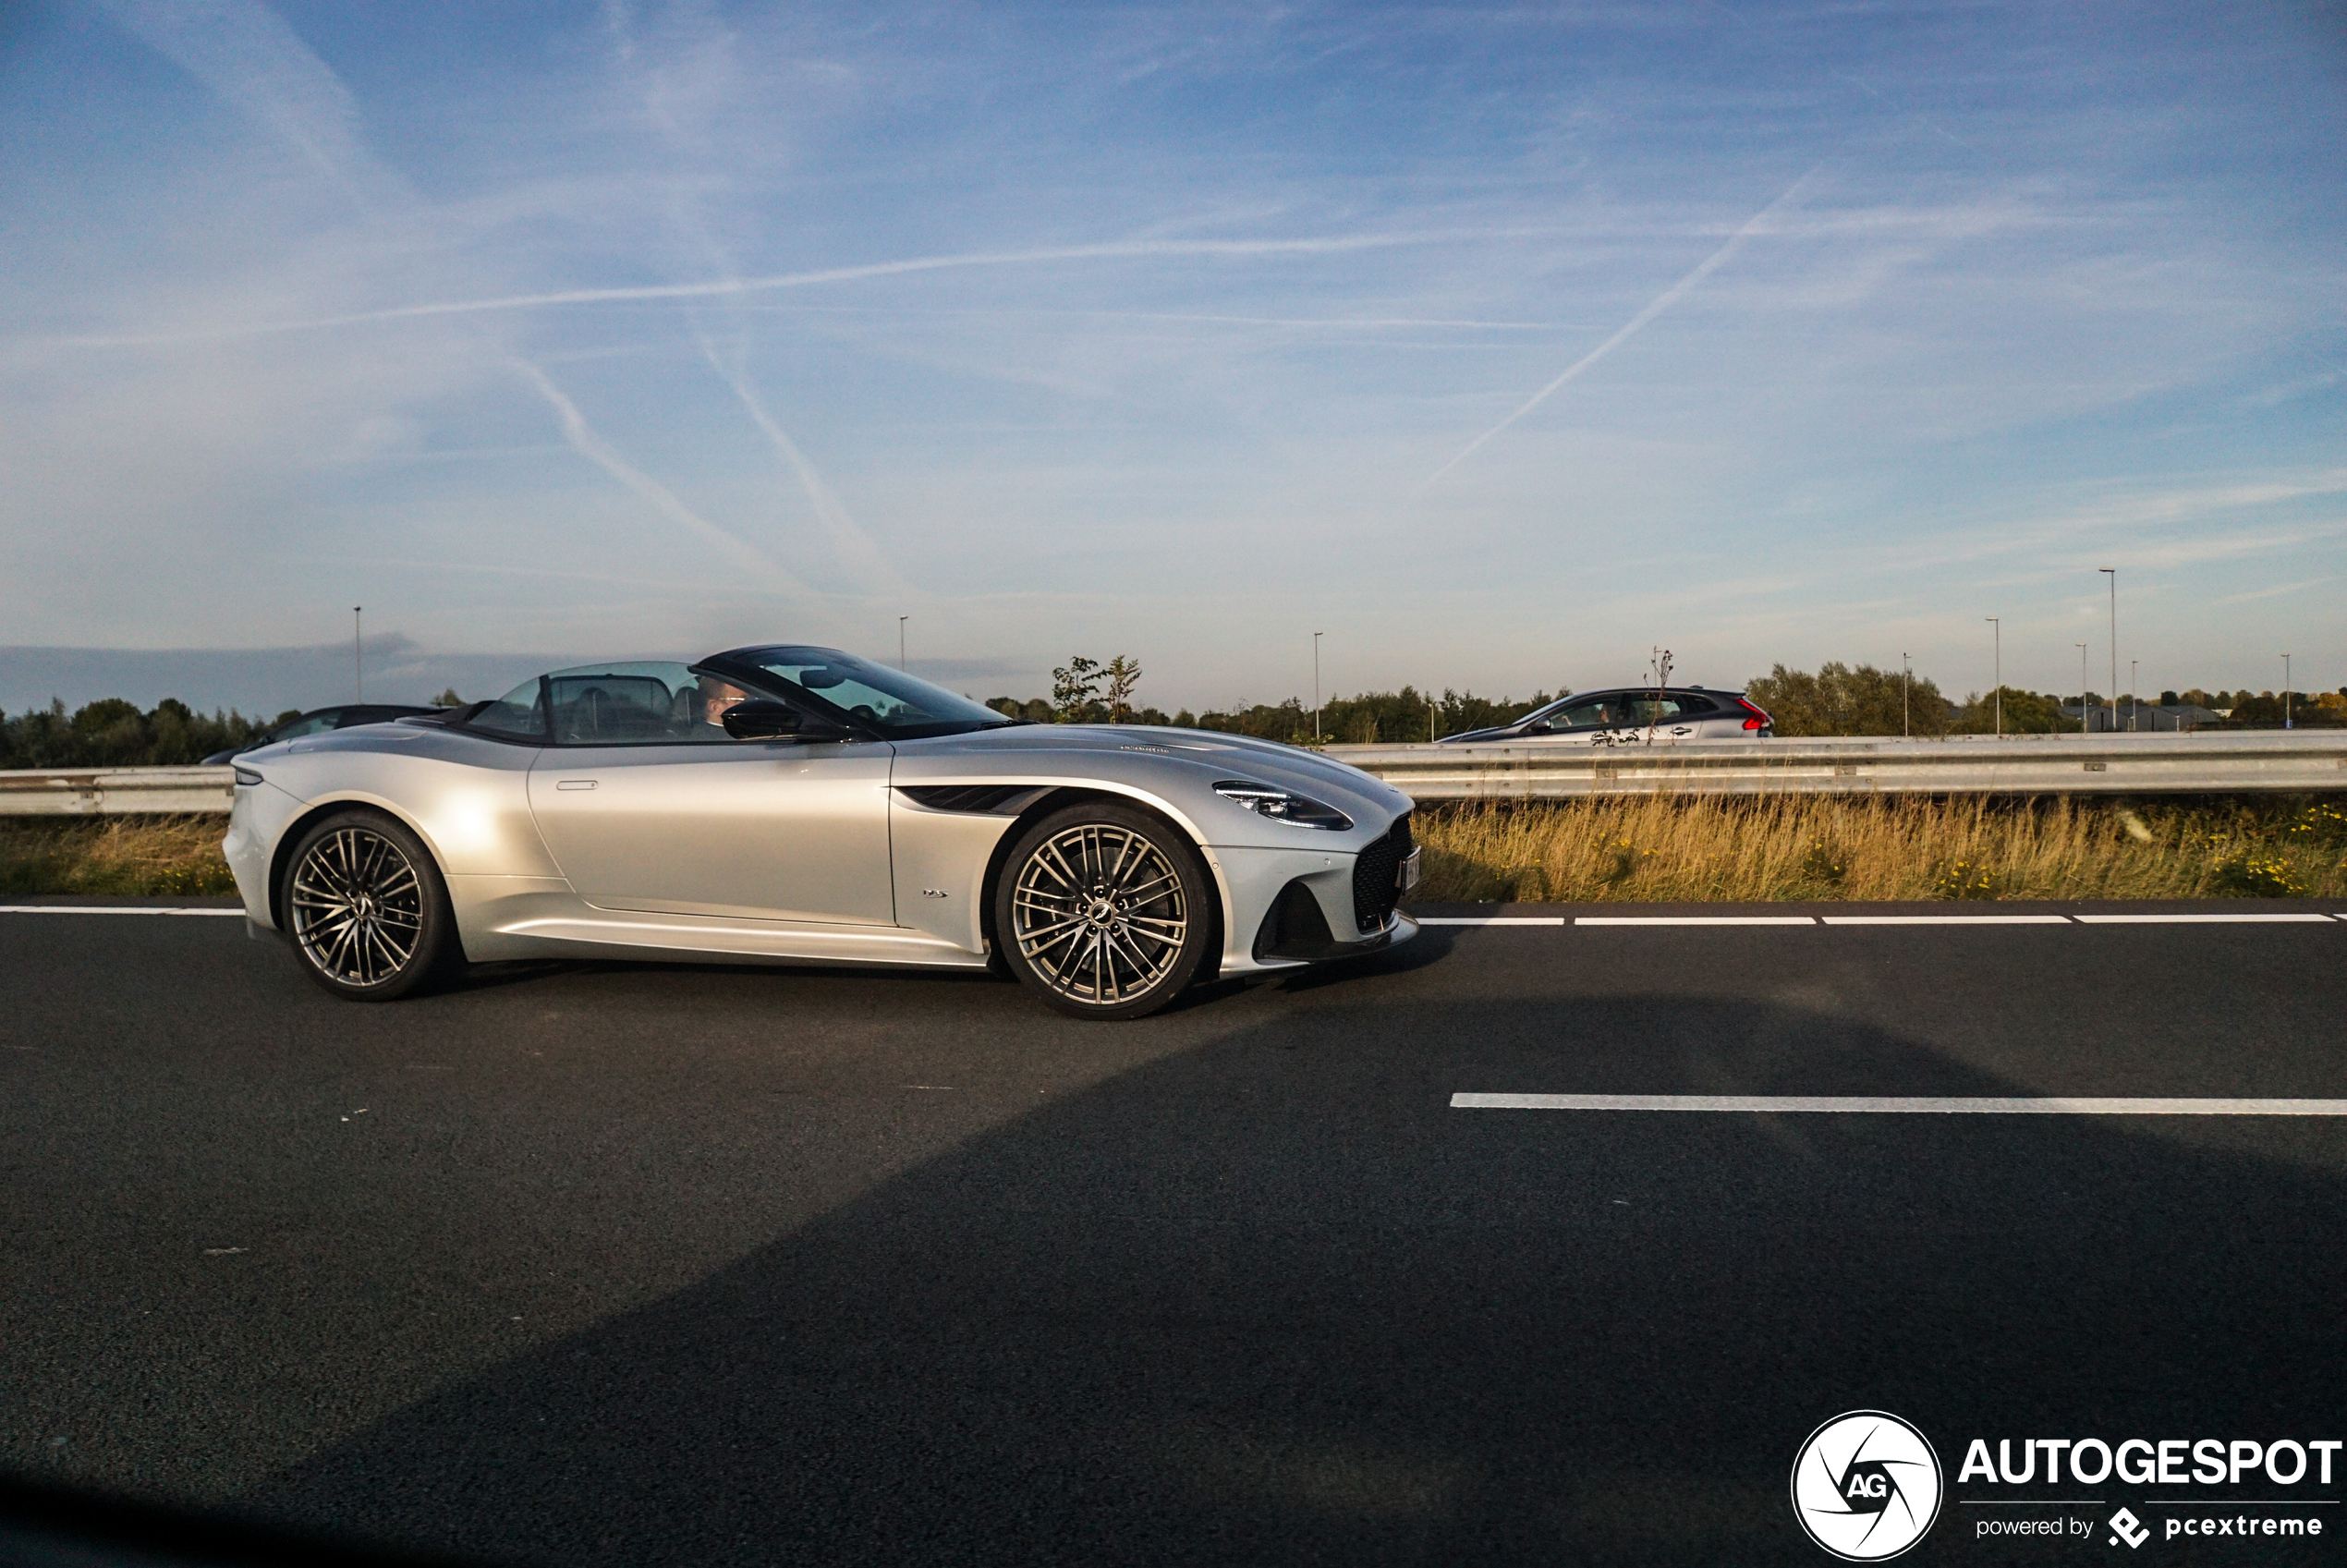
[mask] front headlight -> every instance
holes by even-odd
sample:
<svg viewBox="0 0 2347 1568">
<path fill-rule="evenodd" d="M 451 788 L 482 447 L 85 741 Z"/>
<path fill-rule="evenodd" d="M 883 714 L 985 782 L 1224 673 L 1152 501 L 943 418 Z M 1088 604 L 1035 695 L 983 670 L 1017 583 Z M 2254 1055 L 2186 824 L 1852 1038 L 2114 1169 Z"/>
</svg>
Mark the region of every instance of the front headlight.
<svg viewBox="0 0 2347 1568">
<path fill-rule="evenodd" d="M 249 787 L 261 784 L 263 781 L 262 774 L 245 767 L 238 765 L 233 767 L 235 782 L 237 785 Z"/>
<path fill-rule="evenodd" d="M 1212 786 L 1216 793 L 1266 818 L 1300 826 L 1337 831 L 1352 828 L 1352 820 L 1338 809 L 1283 788 L 1244 781 L 1221 781 Z"/>
</svg>

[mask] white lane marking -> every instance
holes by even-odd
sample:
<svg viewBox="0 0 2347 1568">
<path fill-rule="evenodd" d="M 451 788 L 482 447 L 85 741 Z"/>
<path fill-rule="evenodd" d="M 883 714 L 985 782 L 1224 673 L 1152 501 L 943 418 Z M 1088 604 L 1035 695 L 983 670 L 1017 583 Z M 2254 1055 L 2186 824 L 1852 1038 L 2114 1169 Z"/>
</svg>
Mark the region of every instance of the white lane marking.
<svg viewBox="0 0 2347 1568">
<path fill-rule="evenodd" d="M 2315 913 L 2195 914 L 2156 914 L 1864 915 L 1807 917 L 1576 917 L 1569 922 L 1576 926 L 1609 927 L 1748 926 L 1896 926 L 2026 925 L 2184 923 L 2326 923 L 2347 920 L 2347 914 L 2329 915 Z M 1561 927 L 1568 922 L 1562 917 L 1426 917 L 1412 918 L 1421 926 L 1486 927 Z"/>
<path fill-rule="evenodd" d="M 1461 1092 L 1451 1097 L 1451 1108 L 1632 1112 L 1939 1113 L 2129 1115 L 2347 1115 L 2347 1099 L 1795 1096 L 1620 1095 L 1525 1094 Z"/>
<path fill-rule="evenodd" d="M 1566 922 L 1563 917 L 1538 918 L 1519 917 L 1415 917 L 1416 923 L 1424 926 L 1453 926 L 1470 927 L 1491 926 L 1539 927 L 1563 927 Z"/>
<path fill-rule="evenodd" d="M 2170 914 L 2083 914 L 2074 918 L 2081 923 L 2100 924 L 2187 923 L 2277 923 L 2329 922 L 2330 917 L 2317 913 L 2263 913 L 2211 914 L 2173 913 Z"/>
<path fill-rule="evenodd" d="M 1816 922 L 1813 917 L 1581 917 L 1575 919 L 1575 926 L 1813 926 Z"/>
<path fill-rule="evenodd" d="M 2062 915 L 2015 914 L 2012 915 L 1840 916 L 1820 917 L 1826 925 L 1955 925 L 2069 924 L 2070 918 Z"/>
<path fill-rule="evenodd" d="M 152 916 L 173 916 L 243 918 L 246 912 L 242 907 L 229 909 L 176 907 L 61 906 L 0 906 L 0 914 Z"/>
</svg>

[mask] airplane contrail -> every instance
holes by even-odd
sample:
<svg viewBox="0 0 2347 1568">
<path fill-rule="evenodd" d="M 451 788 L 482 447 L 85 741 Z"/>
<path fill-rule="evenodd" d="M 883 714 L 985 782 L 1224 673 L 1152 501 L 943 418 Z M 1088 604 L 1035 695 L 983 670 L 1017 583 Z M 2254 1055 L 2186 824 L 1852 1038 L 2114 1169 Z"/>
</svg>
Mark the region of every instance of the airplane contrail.
<svg viewBox="0 0 2347 1568">
<path fill-rule="evenodd" d="M 1514 425 L 1552 395 L 1620 346 L 1721 266 L 1777 211 L 1794 199 L 1818 171 L 1814 167 L 1750 219 L 1716 251 L 1660 295 L 1602 343 L 1577 360 L 1496 425 L 1477 437 L 1419 485 L 1412 495 L 1421 494 L 1491 439 Z"/>
<path fill-rule="evenodd" d="M 694 334 L 704 358 L 719 379 L 732 391 L 754 424 L 784 459 L 805 493 L 818 521 L 829 536 L 834 551 L 863 578 L 866 589 L 889 590 L 902 596 L 917 593 L 881 551 L 795 441 L 771 414 L 739 363 L 726 364 L 706 332 Z"/>
<path fill-rule="evenodd" d="M 357 196 L 382 173 L 360 137 L 358 103 L 346 83 L 274 12 L 257 0 L 98 0 L 118 24 L 281 137 L 325 176 Z"/>
<path fill-rule="evenodd" d="M 1164 257 L 1244 257 L 1325 254 L 1520 237 L 1524 230 L 1447 230 L 1283 239 L 1120 241 L 1013 251 L 955 253 L 752 277 L 729 277 L 683 284 L 590 288 L 419 304 L 185 334 L 77 336 L 48 341 L 83 347 L 136 346 L 223 340 L 408 320 L 557 307 L 712 298 L 946 270 L 1099 260 Z"/>
<path fill-rule="evenodd" d="M 568 444 L 675 523 L 701 538 L 736 562 L 773 585 L 803 600 L 817 597 L 790 572 L 724 528 L 699 516 L 660 482 L 629 463 L 598 436 L 577 407 L 537 365 L 515 356 L 510 361 L 517 372 L 529 381 L 555 411 Z"/>
</svg>

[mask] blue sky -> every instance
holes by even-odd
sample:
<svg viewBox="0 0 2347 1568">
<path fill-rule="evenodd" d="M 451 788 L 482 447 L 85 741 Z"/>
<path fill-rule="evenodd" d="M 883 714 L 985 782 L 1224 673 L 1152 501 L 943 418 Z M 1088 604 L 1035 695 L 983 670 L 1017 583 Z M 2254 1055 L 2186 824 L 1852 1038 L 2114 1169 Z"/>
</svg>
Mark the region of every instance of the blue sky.
<svg viewBox="0 0 2347 1568">
<path fill-rule="evenodd" d="M 2276 687 L 2286 649 L 2301 688 L 2347 683 L 2347 40 L 2335 7 L 2078 5 L 1082 6 L 315 6 L 113 0 L 9 11 L 0 67 L 0 645 L 217 650 L 331 644 L 364 602 L 370 626 L 440 655 L 693 653 L 759 638 L 807 639 L 893 657 L 903 614 L 915 666 L 979 694 L 1037 691 L 1069 652 L 1140 657 L 1149 699 L 1199 705 L 1309 692 L 1314 629 L 1332 691 L 1429 681 L 1513 693 L 1635 679 L 1658 643 L 1710 685 L 1830 658 L 1915 665 L 1955 692 L 1989 684 L 1988 615 L 2001 615 L 2007 678 L 2043 690 L 2075 687 L 2078 650 L 2109 668 L 2103 565 L 2119 566 L 2121 684 Z"/>
</svg>

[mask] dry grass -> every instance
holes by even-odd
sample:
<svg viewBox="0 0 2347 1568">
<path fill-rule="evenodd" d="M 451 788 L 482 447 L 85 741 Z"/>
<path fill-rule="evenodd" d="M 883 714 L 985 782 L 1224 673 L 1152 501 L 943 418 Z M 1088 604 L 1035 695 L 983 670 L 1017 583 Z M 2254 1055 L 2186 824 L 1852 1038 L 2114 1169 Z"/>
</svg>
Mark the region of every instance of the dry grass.
<svg viewBox="0 0 2347 1568">
<path fill-rule="evenodd" d="M 1893 797 L 1676 797 L 1649 796 L 1547 804 L 1497 804 L 1421 811 L 1417 833 L 1427 860 L 1417 897 L 1436 901 L 1703 901 L 1997 899 L 2152 899 L 2224 896 L 2341 896 L 2347 893 L 2347 814 L 2337 803 L 2123 805 L 2059 799 L 2015 803 Z"/>
<path fill-rule="evenodd" d="M 0 893 L 87 893 L 118 895 L 199 895 L 234 893 L 236 888 L 220 846 L 227 826 L 225 815 L 194 815 L 172 817 L 59 818 L 0 819 Z"/>
<path fill-rule="evenodd" d="M 1567 803 L 1422 808 L 1417 828 L 1427 859 L 1417 898 L 1438 901 L 1692 901 L 2186 898 L 2234 895 L 2347 897 L 2347 813 L 2339 803 L 2120 805 L 2057 799 L 2030 803 L 1816 796 L 1733 798 L 1636 796 Z M 236 891 L 219 845 L 226 822 L 217 815 L 190 817 L 0 819 L 0 893 L 219 894 Z"/>
</svg>

